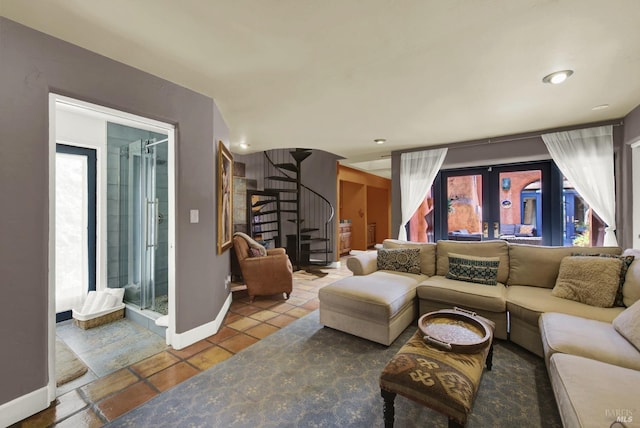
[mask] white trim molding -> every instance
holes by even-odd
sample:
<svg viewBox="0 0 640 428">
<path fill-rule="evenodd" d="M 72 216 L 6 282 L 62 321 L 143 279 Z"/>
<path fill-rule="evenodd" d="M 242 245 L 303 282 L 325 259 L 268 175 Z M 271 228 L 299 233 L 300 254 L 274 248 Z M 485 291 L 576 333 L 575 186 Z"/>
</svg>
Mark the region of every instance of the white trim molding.
<svg viewBox="0 0 640 428">
<path fill-rule="evenodd" d="M 0 427 L 7 427 L 28 417 L 48 407 L 50 403 L 48 396 L 48 387 L 46 386 L 19 397 L 9 402 L 0 405 Z"/>
<path fill-rule="evenodd" d="M 179 350 L 217 333 L 232 302 L 232 293 L 229 294 L 216 318 L 212 321 L 182 333 L 174 333 L 172 339 L 172 345 L 174 349 Z"/>
</svg>

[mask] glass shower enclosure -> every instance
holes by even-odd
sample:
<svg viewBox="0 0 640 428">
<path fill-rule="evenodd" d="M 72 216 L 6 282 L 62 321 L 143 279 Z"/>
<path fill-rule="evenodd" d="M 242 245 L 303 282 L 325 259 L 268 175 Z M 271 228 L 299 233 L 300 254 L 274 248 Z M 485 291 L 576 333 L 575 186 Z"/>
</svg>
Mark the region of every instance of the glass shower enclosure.
<svg viewBox="0 0 640 428">
<path fill-rule="evenodd" d="M 112 123 L 107 123 L 107 142 L 108 158 L 107 167 L 108 193 L 107 197 L 108 225 L 107 235 L 108 269 L 108 283 L 110 288 L 124 288 L 126 303 L 164 315 L 168 313 L 167 307 L 168 281 L 168 232 L 166 215 L 168 210 L 167 136 L 149 131 Z"/>
</svg>

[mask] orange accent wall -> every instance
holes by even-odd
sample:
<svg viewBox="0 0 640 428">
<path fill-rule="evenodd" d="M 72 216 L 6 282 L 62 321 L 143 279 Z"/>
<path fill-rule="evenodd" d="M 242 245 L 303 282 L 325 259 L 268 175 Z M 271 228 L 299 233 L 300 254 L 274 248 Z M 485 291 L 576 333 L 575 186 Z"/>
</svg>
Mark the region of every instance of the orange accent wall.
<svg viewBox="0 0 640 428">
<path fill-rule="evenodd" d="M 376 243 L 380 243 L 391 236 L 391 180 L 338 164 L 337 188 L 339 205 L 337 211 L 338 222 L 346 219 L 351 220 L 351 248 L 357 250 L 363 250 L 367 249 L 368 224 L 376 223 L 376 234 L 375 239 Z M 335 234 L 338 236 L 338 229 Z"/>
</svg>

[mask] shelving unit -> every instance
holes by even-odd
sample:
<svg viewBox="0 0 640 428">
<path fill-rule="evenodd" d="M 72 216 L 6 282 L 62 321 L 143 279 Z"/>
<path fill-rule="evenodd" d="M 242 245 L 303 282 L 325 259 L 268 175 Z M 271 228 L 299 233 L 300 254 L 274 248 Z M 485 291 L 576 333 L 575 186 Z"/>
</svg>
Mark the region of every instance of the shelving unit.
<svg viewBox="0 0 640 428">
<path fill-rule="evenodd" d="M 248 234 L 257 241 L 263 242 L 268 246 L 275 248 L 281 246 L 281 221 L 280 198 L 279 192 L 273 191 L 247 190 L 247 216 Z"/>
</svg>

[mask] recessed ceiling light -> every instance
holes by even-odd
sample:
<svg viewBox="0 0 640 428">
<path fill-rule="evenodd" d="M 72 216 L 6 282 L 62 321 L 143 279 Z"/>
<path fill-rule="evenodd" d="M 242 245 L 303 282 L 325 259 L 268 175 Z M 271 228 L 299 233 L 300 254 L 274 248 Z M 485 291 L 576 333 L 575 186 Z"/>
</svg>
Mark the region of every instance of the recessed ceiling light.
<svg viewBox="0 0 640 428">
<path fill-rule="evenodd" d="M 374 141 L 375 143 L 381 145 L 379 144 L 384 144 L 386 141 L 386 139 L 374 139 Z"/>
<path fill-rule="evenodd" d="M 595 106 L 591 109 L 595 111 L 602 110 L 609 108 L 609 104 L 603 104 Z"/>
<path fill-rule="evenodd" d="M 561 70 L 563 71 L 558 71 L 550 74 L 544 77 L 542 80 L 545 83 L 555 84 L 559 84 L 563 82 L 570 76 L 573 74 L 573 70 Z"/>
<path fill-rule="evenodd" d="M 250 145 L 246 143 L 241 143 L 240 142 L 239 147 L 244 150 L 248 149 Z"/>
</svg>

